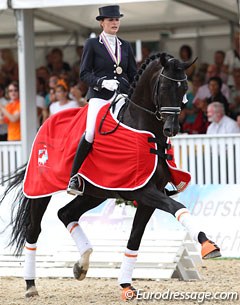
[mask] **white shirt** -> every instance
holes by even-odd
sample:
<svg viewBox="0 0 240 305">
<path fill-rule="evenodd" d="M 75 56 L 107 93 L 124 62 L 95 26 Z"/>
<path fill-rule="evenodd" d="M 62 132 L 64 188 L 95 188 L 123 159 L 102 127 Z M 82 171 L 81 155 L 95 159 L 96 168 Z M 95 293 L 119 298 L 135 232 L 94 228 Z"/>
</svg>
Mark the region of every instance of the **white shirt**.
<svg viewBox="0 0 240 305">
<path fill-rule="evenodd" d="M 105 37 L 106 37 L 113 52 L 115 55 L 116 47 L 116 35 L 114 35 L 108 34 L 104 32 Z"/>
<path fill-rule="evenodd" d="M 209 125 L 206 133 L 209 134 L 225 134 L 236 133 L 240 133 L 240 129 L 238 126 L 236 121 L 225 115 L 223 117 L 218 123 L 214 122 L 213 122 Z"/>
<path fill-rule="evenodd" d="M 231 73 L 234 68 L 240 68 L 240 60 L 235 54 L 234 50 L 228 50 L 226 53 L 224 60 L 224 65 L 227 65 Z"/>
<path fill-rule="evenodd" d="M 1 97 L 0 100 L 0 104 L 4 106 L 6 106 L 8 102 L 8 101 L 5 97 Z"/>
<path fill-rule="evenodd" d="M 50 110 L 50 115 L 52 115 L 60 111 L 72 108 L 78 108 L 79 106 L 77 102 L 75 101 L 73 101 L 69 100 L 68 103 L 61 105 L 59 101 L 55 102 L 54 102 L 50 105 L 49 112 Z"/>
<path fill-rule="evenodd" d="M 193 104 L 195 103 L 197 99 L 204 100 L 205 98 L 209 98 L 211 95 L 208 85 L 209 84 L 206 84 L 199 87 L 193 100 Z M 229 89 L 227 85 L 223 83 L 221 89 L 222 94 L 229 100 L 229 98 L 230 94 Z"/>
<path fill-rule="evenodd" d="M 228 50 L 226 53 L 224 60 L 224 65 L 227 65 L 230 74 L 228 76 L 228 84 L 229 86 L 233 86 L 234 84 L 234 79 L 232 75 L 233 70 L 236 68 L 240 68 L 240 60 L 235 54 L 234 50 Z"/>
<path fill-rule="evenodd" d="M 36 95 L 36 106 L 43 109 L 46 108 L 45 105 L 45 98 L 39 95 Z"/>
<path fill-rule="evenodd" d="M 6 134 L 7 132 L 7 124 L 3 123 L 1 124 L 0 125 L 0 134 Z M 6 106 L 8 102 L 8 100 L 3 97 L 1 97 L 0 100 L 0 104 L 4 106 Z M 1 112 L 0 114 L 0 119 L 1 121 L 4 117 L 4 116 Z"/>
</svg>

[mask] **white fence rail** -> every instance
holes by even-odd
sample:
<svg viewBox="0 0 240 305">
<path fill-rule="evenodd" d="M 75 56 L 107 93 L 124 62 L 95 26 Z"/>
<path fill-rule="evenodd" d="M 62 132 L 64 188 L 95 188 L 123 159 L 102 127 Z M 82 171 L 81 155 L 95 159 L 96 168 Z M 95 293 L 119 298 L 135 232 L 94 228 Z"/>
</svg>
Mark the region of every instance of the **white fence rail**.
<svg viewBox="0 0 240 305">
<path fill-rule="evenodd" d="M 0 142 L 0 184 L 4 184 L 3 180 L 9 177 L 16 169 L 22 165 L 22 151 L 21 142 L 17 141 L 16 142 L 10 141 L 12 142 Z"/>
<path fill-rule="evenodd" d="M 172 141 L 174 145 L 174 149 L 176 162 L 179 167 L 190 172 L 192 176 L 192 184 L 240 184 L 240 135 L 235 135 L 229 134 L 227 135 L 215 135 L 214 137 L 209 135 L 182 135 L 175 137 Z"/>
<path fill-rule="evenodd" d="M 192 184 L 240 184 L 240 135 L 232 135 L 218 135 L 214 136 L 202 135 L 180 135 L 172 139 L 174 147 L 176 164 L 181 168 L 190 172 L 192 176 Z M 22 165 L 22 157 L 21 142 L 0 142 L 0 181 L 2 181 L 4 177 L 8 177 L 18 167 Z"/>
</svg>

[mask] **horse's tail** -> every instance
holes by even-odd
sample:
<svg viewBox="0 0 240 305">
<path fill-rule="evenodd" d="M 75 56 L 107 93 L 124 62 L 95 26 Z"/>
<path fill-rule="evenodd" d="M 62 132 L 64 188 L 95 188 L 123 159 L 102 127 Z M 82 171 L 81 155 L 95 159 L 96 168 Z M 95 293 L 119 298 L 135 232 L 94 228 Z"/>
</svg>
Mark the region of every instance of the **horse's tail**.
<svg viewBox="0 0 240 305">
<path fill-rule="evenodd" d="M 0 204 L 2 203 L 5 198 L 11 191 L 19 189 L 18 190 L 16 196 L 15 194 L 14 202 L 18 197 L 20 192 L 21 194 L 22 192 L 22 183 L 25 175 L 26 169 L 27 164 L 24 164 L 24 165 L 16 169 L 16 171 L 10 177 L 3 180 L 2 183 L 7 184 L 7 186 L 3 193 L 0 197 Z"/>
<path fill-rule="evenodd" d="M 9 225 L 13 226 L 12 227 L 11 239 L 8 245 L 11 246 L 15 245 L 15 247 L 14 254 L 19 257 L 22 253 L 26 239 L 26 236 L 27 228 L 30 222 L 30 217 L 31 199 L 30 199 L 26 197 L 22 194 L 22 198 L 19 198 L 21 202 L 18 202 L 18 204 L 17 209 L 15 203 L 12 207 L 11 221 Z M 14 213 L 15 208 L 16 209 L 16 213 Z"/>
<path fill-rule="evenodd" d="M 25 242 L 26 236 L 27 227 L 30 222 L 30 199 L 26 197 L 23 193 L 23 184 L 22 184 L 26 170 L 26 165 L 21 166 L 23 167 L 18 168 L 14 174 L 11 177 L 4 181 L 9 183 L 0 199 L 0 205 L 2 202 L 10 192 L 15 191 L 13 199 L 11 198 L 12 203 L 11 208 L 11 220 L 7 227 L 12 226 L 12 230 L 10 242 L 9 242 L 8 246 L 13 246 L 15 243 L 15 249 L 14 253 L 17 257 L 22 254 L 23 247 Z"/>
</svg>

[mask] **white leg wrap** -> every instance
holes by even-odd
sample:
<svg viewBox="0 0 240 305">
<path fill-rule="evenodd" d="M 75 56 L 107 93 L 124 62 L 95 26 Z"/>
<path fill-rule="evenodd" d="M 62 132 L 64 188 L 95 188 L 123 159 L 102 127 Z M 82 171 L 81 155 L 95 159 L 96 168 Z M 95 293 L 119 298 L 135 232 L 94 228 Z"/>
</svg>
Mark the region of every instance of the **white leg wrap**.
<svg viewBox="0 0 240 305">
<path fill-rule="evenodd" d="M 118 281 L 120 285 L 126 283 L 130 283 L 131 285 L 132 280 L 132 276 L 134 267 L 137 260 L 138 251 L 136 251 L 130 250 L 126 248 L 121 266 L 120 271 L 119 278 L 118 276 Z"/>
<path fill-rule="evenodd" d="M 72 237 L 75 242 L 81 256 L 86 250 L 92 248 L 92 246 L 90 242 L 84 232 L 80 226 L 78 222 L 72 222 L 68 224 L 67 228 L 69 231 Z"/>
<path fill-rule="evenodd" d="M 26 242 L 25 249 L 24 248 L 25 259 L 23 271 L 23 276 L 25 280 L 32 280 L 36 278 L 36 249 L 37 251 L 36 242 L 35 244 L 31 244 Z"/>
<path fill-rule="evenodd" d="M 190 213 L 187 208 L 183 208 L 179 210 L 175 213 L 175 215 L 176 219 L 185 227 L 195 241 L 198 242 L 198 235 L 201 230 L 196 220 Z"/>
</svg>

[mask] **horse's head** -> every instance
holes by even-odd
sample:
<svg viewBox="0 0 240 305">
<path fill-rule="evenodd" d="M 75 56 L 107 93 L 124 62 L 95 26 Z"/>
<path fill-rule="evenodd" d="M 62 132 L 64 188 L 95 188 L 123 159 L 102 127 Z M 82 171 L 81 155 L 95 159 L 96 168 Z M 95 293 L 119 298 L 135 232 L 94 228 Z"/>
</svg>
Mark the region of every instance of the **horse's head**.
<svg viewBox="0 0 240 305">
<path fill-rule="evenodd" d="M 169 55 L 162 53 L 160 57 L 160 61 L 162 68 L 158 76 L 157 81 L 155 85 L 154 96 L 154 101 L 156 108 L 156 113 L 158 114 L 158 118 L 164 121 L 163 132 L 165 136 L 170 137 L 174 136 L 178 133 L 179 129 L 179 124 L 178 117 L 181 110 L 182 103 L 185 97 L 186 92 L 188 88 L 187 83 L 187 77 L 184 71 L 194 63 L 186 62 L 181 62 Z"/>
</svg>

